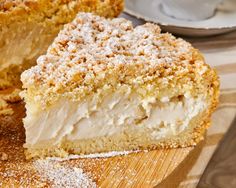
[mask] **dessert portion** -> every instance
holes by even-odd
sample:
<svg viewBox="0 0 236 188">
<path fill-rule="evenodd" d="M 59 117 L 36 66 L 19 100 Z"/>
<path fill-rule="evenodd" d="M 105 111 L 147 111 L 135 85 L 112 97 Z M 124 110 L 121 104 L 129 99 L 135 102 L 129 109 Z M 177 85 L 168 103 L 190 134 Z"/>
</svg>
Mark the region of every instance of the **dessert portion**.
<svg viewBox="0 0 236 188">
<path fill-rule="evenodd" d="M 13 1 L 3 0 L 0 3 L 0 23 L 1 27 L 0 34 L 0 89 L 8 88 L 12 86 L 17 87 L 21 87 L 20 76 L 21 72 L 36 64 L 37 57 L 45 52 L 64 24 L 72 21 L 78 12 L 79 11 L 93 12 L 106 17 L 113 17 L 118 15 L 121 11 L 123 7 L 123 0 L 108 0 L 104 1 L 100 0 L 56 0 L 52 1 L 42 0 L 17 0 Z"/>
<path fill-rule="evenodd" d="M 21 76 L 24 90 L 21 94 L 26 104 L 26 116 L 23 121 L 26 132 L 26 141 L 25 145 L 27 158 L 51 156 L 57 156 L 64 157 L 70 154 L 83 154 L 113 151 L 182 147 L 194 145 L 201 140 L 210 122 L 210 117 L 218 102 L 219 90 L 219 83 L 217 74 L 205 63 L 201 54 L 187 42 L 168 33 L 160 33 L 160 28 L 156 25 L 148 23 L 134 28 L 131 22 L 121 18 L 107 19 L 88 13 L 79 13 L 72 23 L 66 25 L 44 55 L 40 56 L 37 61 L 37 65 L 24 72 Z"/>
</svg>

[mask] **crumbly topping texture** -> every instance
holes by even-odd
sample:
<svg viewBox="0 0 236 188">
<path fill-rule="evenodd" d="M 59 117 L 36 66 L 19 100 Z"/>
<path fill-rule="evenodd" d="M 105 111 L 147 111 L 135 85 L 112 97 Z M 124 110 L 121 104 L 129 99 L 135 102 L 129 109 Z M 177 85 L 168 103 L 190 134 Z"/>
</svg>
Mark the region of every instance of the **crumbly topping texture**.
<svg viewBox="0 0 236 188">
<path fill-rule="evenodd" d="M 105 0 L 107 1 L 101 0 L 55 0 L 51 1 L 45 0 L 0 0 L 0 22 L 3 26 L 7 26 L 13 23 L 20 22 L 34 22 L 41 23 L 46 24 L 44 23 L 56 24 L 56 26 L 70 22 L 75 18 L 77 12 L 93 12 L 100 15 L 107 17 L 114 17 L 118 16 L 123 9 L 124 4 L 123 0 Z"/>
<path fill-rule="evenodd" d="M 135 84 L 151 77 L 160 74 L 159 68 L 164 67 L 166 72 L 173 70 L 175 66 L 180 73 L 186 72 L 189 65 L 196 60 L 194 54 L 196 51 L 189 43 L 180 38 L 176 38 L 170 34 L 166 33 L 160 33 L 160 29 L 157 25 L 149 23 L 141 26 L 133 27 L 131 22 L 122 18 L 107 19 L 88 13 L 79 13 L 72 23 L 66 25 L 49 48 L 46 55 L 39 57 L 37 61 L 37 65 L 26 71 L 22 75 L 23 87 L 35 92 L 41 90 L 41 95 L 48 95 L 63 94 L 67 92 L 75 92 L 84 93 L 93 91 L 105 84 L 109 85 L 113 85 L 117 83 Z"/>
<path fill-rule="evenodd" d="M 26 0 L 0 0 L 0 10 L 3 11 L 8 11 L 12 9 L 17 6 L 23 7 L 27 5 L 26 4 L 30 1 Z"/>
</svg>

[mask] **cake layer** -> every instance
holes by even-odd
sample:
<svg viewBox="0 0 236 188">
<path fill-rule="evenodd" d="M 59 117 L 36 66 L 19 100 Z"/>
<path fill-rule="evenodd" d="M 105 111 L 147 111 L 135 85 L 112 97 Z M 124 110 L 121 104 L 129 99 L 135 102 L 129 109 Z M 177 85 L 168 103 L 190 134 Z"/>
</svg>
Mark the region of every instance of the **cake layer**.
<svg viewBox="0 0 236 188">
<path fill-rule="evenodd" d="M 37 57 L 45 52 L 64 24 L 70 22 L 74 18 L 78 11 L 85 11 L 94 12 L 102 16 L 111 17 L 117 16 L 121 11 L 123 7 L 123 0 L 114 1 L 114 0 L 105 1 L 95 0 L 87 0 L 77 1 L 71 0 L 67 1 L 59 0 L 52 1 L 40 0 L 29 0 L 9 1 L 5 0 L 0 2 L 0 23 L 1 27 L 0 34 L 0 45 L 1 49 L 0 56 L 0 89 L 12 86 L 19 87 L 21 86 L 20 77 L 21 72 L 36 64 Z"/>
<path fill-rule="evenodd" d="M 117 134 L 122 134 L 124 130 L 128 130 L 133 131 L 146 128 L 152 131 L 152 132 L 149 136 L 156 140 L 170 136 L 174 136 L 187 129 L 188 125 L 192 118 L 193 118 L 208 108 L 209 101 L 206 100 L 206 96 L 199 96 L 196 98 L 181 96 L 162 101 L 157 100 L 154 96 L 150 97 L 142 97 L 135 92 L 128 86 L 123 86 L 113 92 L 109 91 L 95 94 L 84 99 L 83 101 L 77 102 L 70 101 L 66 99 L 61 99 L 55 104 L 46 110 L 42 110 L 33 104 L 27 103 L 27 116 L 24 121 L 26 132 L 26 147 L 37 145 L 41 143 L 48 142 L 55 146 L 59 144 L 63 140 L 73 141 L 75 140 L 88 139 L 106 136 L 111 136 Z"/>
<path fill-rule="evenodd" d="M 218 102 L 219 90 L 219 82 L 216 73 L 205 63 L 201 54 L 188 43 L 169 34 L 160 33 L 160 28 L 153 24 L 147 24 L 133 28 L 131 22 L 120 18 L 110 20 L 87 13 L 80 13 L 72 23 L 66 25 L 45 54 L 37 60 L 37 65 L 24 72 L 21 77 L 25 89 L 21 95 L 26 103 L 27 115 L 24 121 L 26 132 L 26 145 L 28 157 L 52 156 L 56 155 L 63 156 L 70 154 L 93 153 L 105 151 L 135 149 L 150 149 L 162 147 L 172 147 L 192 145 L 196 144 L 202 137 L 206 128 L 209 124 L 209 119 Z"/>
<path fill-rule="evenodd" d="M 204 134 L 206 130 L 210 124 L 209 114 L 203 112 L 191 120 L 186 130 L 175 136 L 167 137 L 157 140 L 153 139 L 149 136 L 152 134 L 152 130 L 146 129 L 134 129 L 128 128 L 121 133 L 115 134 L 111 136 L 103 136 L 95 138 L 87 139 L 83 139 L 70 141 L 68 140 L 61 143 L 60 145 L 54 146 L 48 142 L 42 143 L 36 146 L 28 147 L 25 152 L 27 159 L 36 158 L 42 158 L 50 156 L 63 157 L 67 157 L 71 154 L 82 154 L 101 153 L 113 151 L 126 151 L 147 150 L 183 147 L 194 146 L 203 139 Z"/>
</svg>

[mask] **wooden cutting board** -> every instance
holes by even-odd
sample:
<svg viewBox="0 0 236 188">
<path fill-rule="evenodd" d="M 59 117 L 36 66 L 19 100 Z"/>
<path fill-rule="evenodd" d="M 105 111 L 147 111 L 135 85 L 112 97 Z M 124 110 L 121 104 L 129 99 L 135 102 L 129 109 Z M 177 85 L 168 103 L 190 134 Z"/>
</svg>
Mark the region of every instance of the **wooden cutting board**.
<svg viewBox="0 0 236 188">
<path fill-rule="evenodd" d="M 188 155 L 194 149 L 190 146 L 189 148 L 167 149 L 132 153 L 127 155 L 117 156 L 106 158 L 92 158 L 74 159 L 61 162 L 57 161 L 58 164 L 65 166 L 68 168 L 81 168 L 85 174 L 89 177 L 91 181 L 95 182 L 98 187 L 153 187 L 161 184 L 163 180 L 171 174 Z M 0 156 L 3 160 L 0 160 L 0 187 L 12 185 L 26 187 L 50 187 L 53 183 L 50 178 L 42 178 L 40 173 L 35 168 L 34 161 L 26 161 L 24 157 L 24 152 L 23 145 L 25 137 L 22 123 L 22 119 L 25 115 L 24 104 L 21 102 L 16 104 L 12 104 L 15 113 L 11 116 L 0 117 Z M 177 169 L 177 174 L 184 173 L 183 169 Z"/>
</svg>

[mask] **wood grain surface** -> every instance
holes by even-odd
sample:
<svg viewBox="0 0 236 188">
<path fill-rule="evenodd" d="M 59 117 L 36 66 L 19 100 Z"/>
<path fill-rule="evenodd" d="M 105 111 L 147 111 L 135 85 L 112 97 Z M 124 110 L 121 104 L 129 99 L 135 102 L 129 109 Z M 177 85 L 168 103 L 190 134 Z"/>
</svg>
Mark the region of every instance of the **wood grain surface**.
<svg viewBox="0 0 236 188">
<path fill-rule="evenodd" d="M 221 143 L 218 147 L 216 151 L 209 164 L 204 172 L 200 181 L 197 188 L 235 188 L 236 186 L 236 117 L 230 128 L 228 132 L 225 136 Z"/>
<path fill-rule="evenodd" d="M 93 158 L 77 159 L 60 162 L 59 163 L 72 167 L 77 167 L 82 168 L 99 187 L 146 187 L 163 186 L 159 184 L 175 170 L 178 165 L 190 154 L 196 156 L 197 150 L 192 147 L 186 148 L 158 150 L 134 153 L 128 155 L 111 157 L 109 158 Z M 25 138 L 23 125 L 22 124 L 22 119 L 25 115 L 24 105 L 22 102 L 17 104 L 12 104 L 14 111 L 14 115 L 2 117 L 0 119 L 0 152 L 2 159 L 0 162 L 0 187 L 3 186 L 9 187 L 9 185 L 28 187 L 34 186 L 41 187 L 50 187 L 50 182 L 41 179 L 40 175 L 36 171 L 33 166 L 33 161 L 26 161 L 24 155 L 23 143 Z M 180 171 L 187 173 L 188 169 L 183 169 Z M 192 163 L 190 159 L 189 165 Z M 179 170 L 175 172 L 179 173 Z"/>
</svg>

